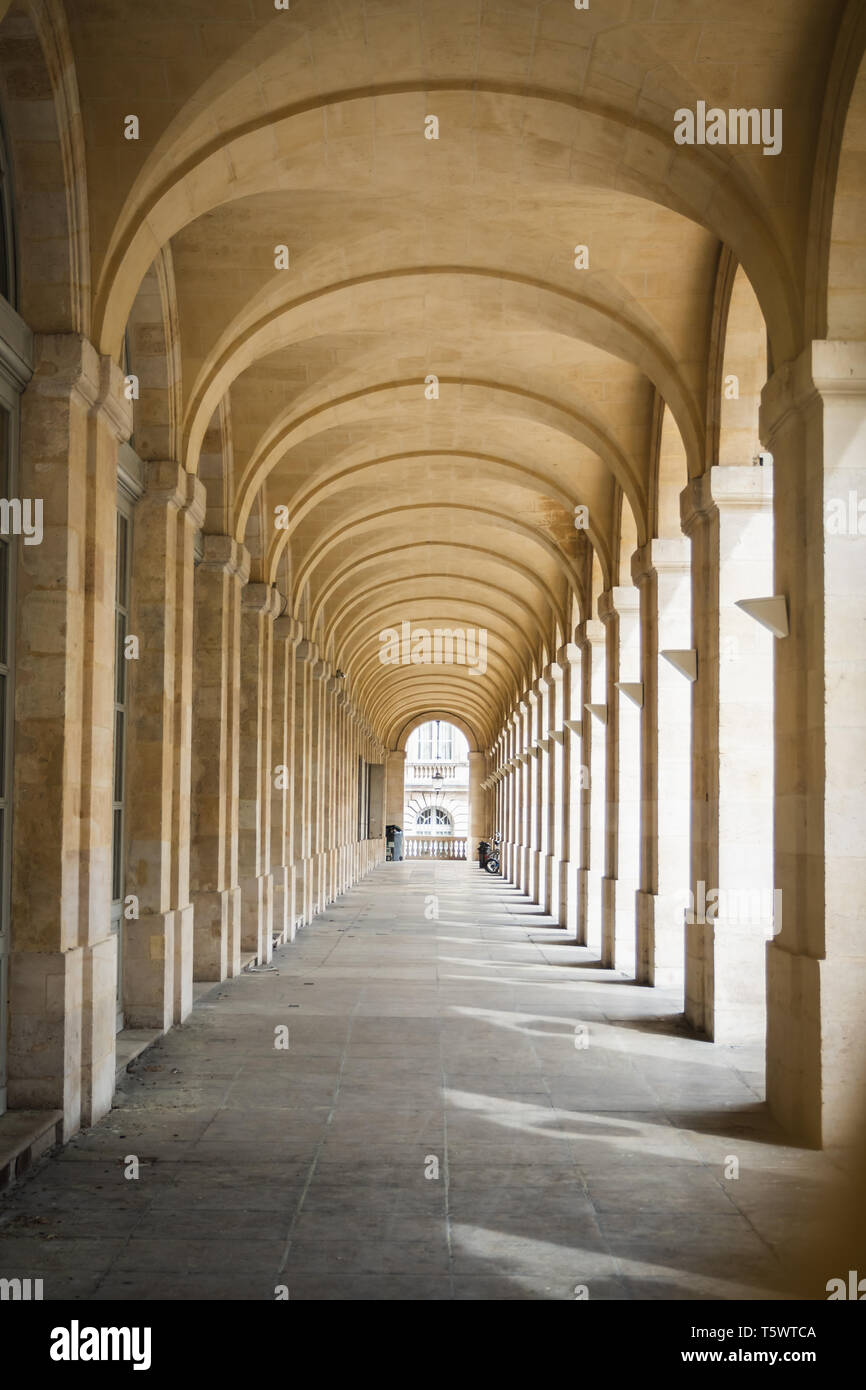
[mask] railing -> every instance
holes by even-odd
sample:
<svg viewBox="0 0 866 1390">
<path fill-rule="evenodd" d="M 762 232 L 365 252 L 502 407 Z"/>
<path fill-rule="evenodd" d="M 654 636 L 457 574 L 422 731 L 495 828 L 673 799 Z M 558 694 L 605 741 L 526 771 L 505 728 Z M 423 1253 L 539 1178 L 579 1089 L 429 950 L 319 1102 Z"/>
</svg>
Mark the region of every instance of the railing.
<svg viewBox="0 0 866 1390">
<path fill-rule="evenodd" d="M 442 761 L 427 761 L 406 764 L 406 782 L 413 782 L 446 781 L 464 783 L 468 783 L 468 764 Z"/>
<path fill-rule="evenodd" d="M 437 836 L 404 836 L 403 849 L 404 858 L 424 858 L 466 860 L 467 837 Z"/>
</svg>

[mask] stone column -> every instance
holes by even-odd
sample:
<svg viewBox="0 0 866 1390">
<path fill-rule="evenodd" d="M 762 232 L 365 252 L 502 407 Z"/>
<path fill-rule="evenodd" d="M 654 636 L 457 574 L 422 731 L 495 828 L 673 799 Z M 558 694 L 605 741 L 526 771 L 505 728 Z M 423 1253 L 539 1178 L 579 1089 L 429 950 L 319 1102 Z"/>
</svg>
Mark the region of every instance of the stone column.
<svg viewBox="0 0 866 1390">
<path fill-rule="evenodd" d="M 386 825 L 392 824 L 403 827 L 403 819 L 405 792 L 405 773 L 406 749 L 402 750 L 389 750 L 386 755 L 385 764 L 386 812 Z"/>
<path fill-rule="evenodd" d="M 544 751 L 548 769 L 548 788 L 544 806 L 546 855 L 544 910 L 560 924 L 564 926 L 564 911 L 565 899 L 561 873 L 564 849 L 564 831 L 568 812 L 565 805 L 563 773 L 563 747 L 564 743 L 562 689 L 563 669 L 555 660 L 549 664 L 544 673 L 546 686 Z"/>
<path fill-rule="evenodd" d="M 192 1008 L 194 910 L 190 896 L 190 860 L 194 569 L 194 537 L 205 515 L 204 485 L 175 462 L 146 464 L 147 487 L 135 510 L 133 533 L 134 549 L 130 633 L 139 643 L 139 657 L 129 662 L 129 723 L 126 758 L 127 893 L 137 897 L 139 917 L 124 923 L 123 983 L 124 1011 L 129 1027 L 166 1029 L 185 1018 Z"/>
<path fill-rule="evenodd" d="M 203 539 L 204 556 L 195 572 L 195 631 L 192 740 L 191 845 L 191 899 L 194 910 L 193 975 L 197 981 L 219 981 L 239 974 L 241 949 L 241 898 L 238 877 L 238 800 L 240 704 L 240 624 L 241 594 L 249 575 L 249 555 L 245 548 L 226 535 L 206 535 Z"/>
<path fill-rule="evenodd" d="M 592 696 L 592 649 L 586 635 L 586 622 L 579 626 L 577 646 L 580 653 L 580 672 L 576 691 L 578 702 L 576 718 L 578 730 L 578 756 L 583 775 L 580 779 L 578 799 L 579 810 L 578 861 L 577 941 L 587 946 L 589 934 L 589 887 L 591 856 L 592 808 L 592 770 L 591 766 L 593 741 L 592 718 L 587 708 Z"/>
<path fill-rule="evenodd" d="M 579 648 L 573 643 L 565 643 L 557 653 L 556 667 L 561 673 L 556 682 L 556 716 L 557 738 L 561 738 L 562 805 L 557 832 L 557 841 L 561 847 L 560 868 L 560 902 L 558 920 L 572 935 L 577 936 L 579 891 L 578 874 L 580 851 L 580 819 L 581 775 L 580 740 L 575 728 L 579 726 L 581 681 Z"/>
<path fill-rule="evenodd" d="M 533 734 L 532 725 L 532 707 L 527 697 L 519 703 L 520 724 L 519 747 L 518 755 L 519 769 L 518 803 L 520 819 L 517 886 L 524 895 L 531 896 L 531 876 L 530 865 L 532 849 L 532 833 L 534 804 L 532 786 L 532 761 L 531 750 Z"/>
<path fill-rule="evenodd" d="M 664 650 L 689 650 L 691 641 L 689 544 L 685 537 L 653 541 L 634 555 L 631 574 L 640 591 L 641 632 L 644 697 L 641 722 L 641 873 L 638 897 L 638 980 L 666 987 L 681 987 L 684 977 L 684 933 L 690 871 L 690 681 L 659 654 Z"/>
<path fill-rule="evenodd" d="M 549 749 L 546 743 L 548 682 L 542 677 L 535 682 L 532 693 L 535 704 L 534 713 L 533 766 L 534 786 L 535 790 L 533 812 L 533 900 L 543 907 L 547 897 L 548 809 L 550 786 L 550 770 Z"/>
<path fill-rule="evenodd" d="M 117 943 L 110 930 L 115 636 L 116 497 L 118 444 L 131 433 L 131 408 L 123 397 L 123 375 L 81 336 L 39 335 L 34 344 L 35 373 L 22 398 L 19 489 L 23 497 L 43 500 L 43 538 L 40 544 L 17 546 L 16 702 L 9 995 L 8 1099 L 11 1108 L 61 1108 L 66 1139 L 107 1112 L 114 1091 Z"/>
<path fill-rule="evenodd" d="M 338 816 L 339 736 L 338 732 L 339 710 L 337 699 L 341 684 L 332 674 L 325 683 L 325 703 L 327 715 L 327 786 L 325 808 L 325 865 L 326 885 L 325 904 L 332 902 L 337 895 Z"/>
<path fill-rule="evenodd" d="M 599 612 L 607 630 L 607 706 L 609 713 L 606 750 L 607 766 L 608 846 L 609 875 L 604 884 L 604 960 L 630 976 L 636 975 L 636 896 L 639 880 L 640 838 L 640 708 L 642 701 L 640 686 L 640 594 L 634 586 L 616 586 L 599 597 Z M 630 686 L 628 694 L 619 687 Z"/>
<path fill-rule="evenodd" d="M 603 938 L 603 911 L 604 883 L 609 874 L 607 854 L 607 713 L 606 630 L 599 620 L 590 620 L 583 625 L 586 647 L 590 697 L 583 711 L 584 731 L 584 748 L 590 772 L 589 809 L 589 861 L 586 944 L 598 954 L 605 964 L 610 965 L 610 943 Z M 588 704 L 596 706 L 596 715 L 589 710 Z"/>
<path fill-rule="evenodd" d="M 469 801 L 469 842 L 467 846 L 467 861 L 474 856 L 479 841 L 493 831 L 488 824 L 488 798 L 482 784 L 486 777 L 486 757 L 482 751 L 469 751 L 469 787 L 468 791 Z M 501 829 L 499 823 L 492 829 Z"/>
<path fill-rule="evenodd" d="M 271 814 L 271 871 L 273 878 L 273 931 L 281 943 L 291 942 L 295 935 L 296 913 L 294 866 L 294 828 L 295 762 L 294 734 L 296 685 L 295 652 L 302 635 L 301 623 L 284 613 L 275 620 L 273 627 L 273 681 L 271 759 L 273 766 Z"/>
<path fill-rule="evenodd" d="M 506 878 L 514 884 L 517 880 L 518 843 L 520 820 L 518 801 L 519 764 L 517 760 L 518 738 L 518 715 L 513 711 L 506 727 L 505 755 L 507 820 L 508 825 L 504 865 Z"/>
<path fill-rule="evenodd" d="M 312 666 L 311 794 L 312 864 L 313 875 L 312 896 L 314 916 L 323 910 L 325 903 L 325 866 L 326 862 L 325 825 L 327 789 L 327 732 L 326 683 L 330 676 L 330 668 L 327 662 L 320 660 Z"/>
<path fill-rule="evenodd" d="M 241 631 L 241 700 L 239 790 L 239 878 L 241 890 L 242 931 L 242 951 L 253 954 L 258 962 L 268 962 L 272 958 L 273 881 L 270 869 L 270 824 L 273 771 L 271 752 L 271 713 L 273 646 L 273 623 L 281 605 L 280 597 L 274 589 L 262 583 L 246 584 L 242 594 Z"/>
<path fill-rule="evenodd" d="M 775 641 L 775 889 L 781 893 L 782 925 L 768 949 L 767 1097 L 772 1112 L 785 1127 L 812 1143 L 844 1143 L 863 1113 L 866 1042 L 866 957 L 863 950 L 862 897 L 866 871 L 866 818 L 863 811 L 866 758 L 866 673 L 862 636 L 866 622 L 866 343 L 814 341 L 797 361 L 779 369 L 764 389 L 760 436 L 774 456 L 775 594 L 787 598 L 790 634 Z"/>
<path fill-rule="evenodd" d="M 773 636 L 737 606 L 737 600 L 770 596 L 773 584 L 772 467 L 725 466 L 692 481 L 681 497 L 683 528 L 692 541 L 693 642 L 699 653 L 698 679 L 693 687 L 693 735 L 691 879 L 696 909 L 686 931 L 686 1014 L 691 1024 L 718 1042 L 764 1040 L 766 1024 L 765 944 L 772 937 Z"/>
<path fill-rule="evenodd" d="M 313 915 L 312 890 L 312 831 L 310 811 L 311 801 L 311 731 L 312 667 L 318 659 L 316 645 L 302 638 L 296 649 L 294 731 L 294 832 L 293 836 L 295 908 L 298 922 L 308 926 Z"/>
</svg>

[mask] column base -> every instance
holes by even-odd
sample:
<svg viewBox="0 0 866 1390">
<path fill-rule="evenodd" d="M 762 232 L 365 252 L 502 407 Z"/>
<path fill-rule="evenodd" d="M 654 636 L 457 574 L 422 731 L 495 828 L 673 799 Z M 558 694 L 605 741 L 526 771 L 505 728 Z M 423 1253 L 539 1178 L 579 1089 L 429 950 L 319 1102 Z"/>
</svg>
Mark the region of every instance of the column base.
<svg viewBox="0 0 866 1390">
<path fill-rule="evenodd" d="M 564 926 L 570 935 L 577 936 L 579 887 L 577 865 L 567 861 L 562 861 L 559 866 L 560 882 L 560 925 Z"/>
<path fill-rule="evenodd" d="M 546 913 L 560 923 L 561 882 L 559 868 L 559 861 L 552 855 L 546 855 L 544 862 L 544 880 L 545 886 L 543 907 Z"/>
<path fill-rule="evenodd" d="M 272 869 L 273 887 L 273 900 L 272 937 L 276 939 L 278 945 L 285 945 L 291 938 L 290 932 L 289 911 L 291 895 L 289 885 L 290 872 L 287 866 L 277 866 Z"/>
<path fill-rule="evenodd" d="M 166 1030 L 187 1017 L 192 1007 L 194 907 L 190 903 L 186 907 L 159 914 L 148 914 L 137 920 L 124 923 L 123 980 L 123 1006 L 127 1027 Z"/>
<path fill-rule="evenodd" d="M 8 1103 L 11 1109 L 62 1110 L 64 1142 L 78 1132 L 82 1125 L 94 1125 L 110 1108 L 114 1089 L 117 945 L 114 935 L 92 945 L 63 952 L 12 952 L 9 963 Z"/>
<path fill-rule="evenodd" d="M 718 918 L 712 923 L 688 925 L 686 929 L 688 948 L 686 1015 L 689 1022 L 713 1041 L 721 1043 L 763 1042 L 766 1034 L 766 1002 L 765 957 L 772 925 L 769 921 L 746 926 L 741 922 Z"/>
<path fill-rule="evenodd" d="M 618 879 L 604 876 L 601 881 L 601 963 L 604 967 L 613 969 L 615 965 L 615 946 L 617 895 Z"/>
<path fill-rule="evenodd" d="M 589 881 L 589 869 L 579 868 L 576 871 L 578 893 L 577 900 L 577 943 L 587 947 L 588 941 Z"/>
<path fill-rule="evenodd" d="M 239 885 L 228 889 L 199 892 L 193 895 L 194 921 L 193 954 L 193 979 L 202 982 L 219 982 L 240 972 L 240 934 L 241 894 Z"/>
<path fill-rule="evenodd" d="M 254 951 L 258 963 L 268 963 L 272 957 L 273 895 L 273 875 L 267 874 L 241 880 L 241 944 L 244 952 Z"/>
<path fill-rule="evenodd" d="M 684 987 L 685 967 L 685 911 L 681 895 L 673 893 L 650 894 L 640 890 L 636 893 L 638 924 L 638 981 L 662 988 L 680 988 Z"/>
<path fill-rule="evenodd" d="M 610 883 L 608 909 L 612 948 L 611 963 L 614 968 L 632 978 L 636 978 L 637 964 L 637 893 L 634 884 L 618 878 L 606 881 Z"/>
<path fill-rule="evenodd" d="M 866 1026 L 862 1006 L 865 967 L 862 958 L 817 959 L 793 953 L 774 940 L 767 946 L 768 1025 L 767 1030 L 767 1101 L 772 1114 L 793 1136 L 812 1146 L 844 1146 L 859 1142 L 866 1102 L 862 1060 L 866 1046 Z"/>
</svg>

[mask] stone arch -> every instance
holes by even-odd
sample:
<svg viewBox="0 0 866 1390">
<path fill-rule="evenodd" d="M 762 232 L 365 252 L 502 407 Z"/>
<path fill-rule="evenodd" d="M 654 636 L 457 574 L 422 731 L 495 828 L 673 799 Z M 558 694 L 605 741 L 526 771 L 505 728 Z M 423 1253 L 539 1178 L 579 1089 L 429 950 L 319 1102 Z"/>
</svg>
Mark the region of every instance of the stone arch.
<svg viewBox="0 0 866 1390">
<path fill-rule="evenodd" d="M 849 0 L 840 24 L 827 82 L 824 108 L 815 157 L 807 254 L 805 294 L 806 326 L 805 339 L 866 339 L 866 243 L 861 173 L 866 144 L 866 12 L 865 0 Z"/>
<path fill-rule="evenodd" d="M 75 65 L 62 0 L 16 0 L 0 24 L 0 84 L 14 183 L 20 191 L 17 201 L 18 311 L 34 332 L 90 334 L 90 246 L 85 156 Z"/>
<path fill-rule="evenodd" d="M 761 395 L 768 376 L 767 334 L 765 321 L 753 289 L 742 267 L 737 266 L 729 280 L 729 295 L 722 333 L 721 364 L 720 396 L 716 405 L 718 428 L 712 460 L 722 466 L 751 465 L 761 452 L 759 418 Z"/>
<path fill-rule="evenodd" d="M 233 454 L 232 421 L 230 399 L 227 395 L 220 403 L 211 419 L 204 437 L 200 456 L 198 473 L 206 491 L 206 511 L 202 530 L 208 534 L 230 535 L 231 497 L 234 471 Z"/>
<path fill-rule="evenodd" d="M 130 312 L 126 333 L 128 353 L 127 370 L 138 378 L 138 399 L 133 399 L 133 436 L 136 453 L 146 461 L 180 460 L 182 405 L 181 354 L 177 302 L 171 248 L 167 246 L 162 249 L 143 279 Z M 207 430 L 212 430 L 214 422 L 212 417 Z"/>
<path fill-rule="evenodd" d="M 403 719 L 391 727 L 387 741 L 387 747 L 394 751 L 403 751 L 407 748 L 408 739 L 415 730 L 425 723 L 437 720 L 453 724 L 467 739 L 470 752 L 482 750 L 475 728 L 464 717 L 451 710 L 435 708 L 423 710 Z"/>
<path fill-rule="evenodd" d="M 655 465 L 653 472 L 654 494 L 655 535 L 667 538 L 680 536 L 680 495 L 688 481 L 687 460 L 683 442 L 675 421 L 667 405 L 660 402 L 660 413 L 657 421 Z"/>
</svg>

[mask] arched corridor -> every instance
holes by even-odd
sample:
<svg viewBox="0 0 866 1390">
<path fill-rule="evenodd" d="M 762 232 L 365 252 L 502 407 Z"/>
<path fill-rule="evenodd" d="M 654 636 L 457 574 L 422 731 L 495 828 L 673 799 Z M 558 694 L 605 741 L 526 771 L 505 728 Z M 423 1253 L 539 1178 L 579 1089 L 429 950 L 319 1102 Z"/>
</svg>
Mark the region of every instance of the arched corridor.
<svg viewBox="0 0 866 1390">
<path fill-rule="evenodd" d="M 232 1297 L 213 1264 L 230 1263 L 249 1297 L 349 1297 L 349 1264 L 373 1298 L 561 1298 L 585 1284 L 592 1299 L 825 1298 L 830 1279 L 866 1265 L 849 1182 L 866 1128 L 866 784 L 866 279 L 863 243 L 866 0 L 461 0 L 175 0 L 0 0 L 0 1189 L 0 1280 L 44 1256 L 49 1298 Z M 496 837 L 502 874 L 481 873 L 477 846 Z M 53 1250 L 28 1232 L 45 1202 Z M 352 1164 L 394 1198 L 355 1191 Z M 405 1267 L 407 1242 L 429 1251 L 429 1266 Z"/>
</svg>

